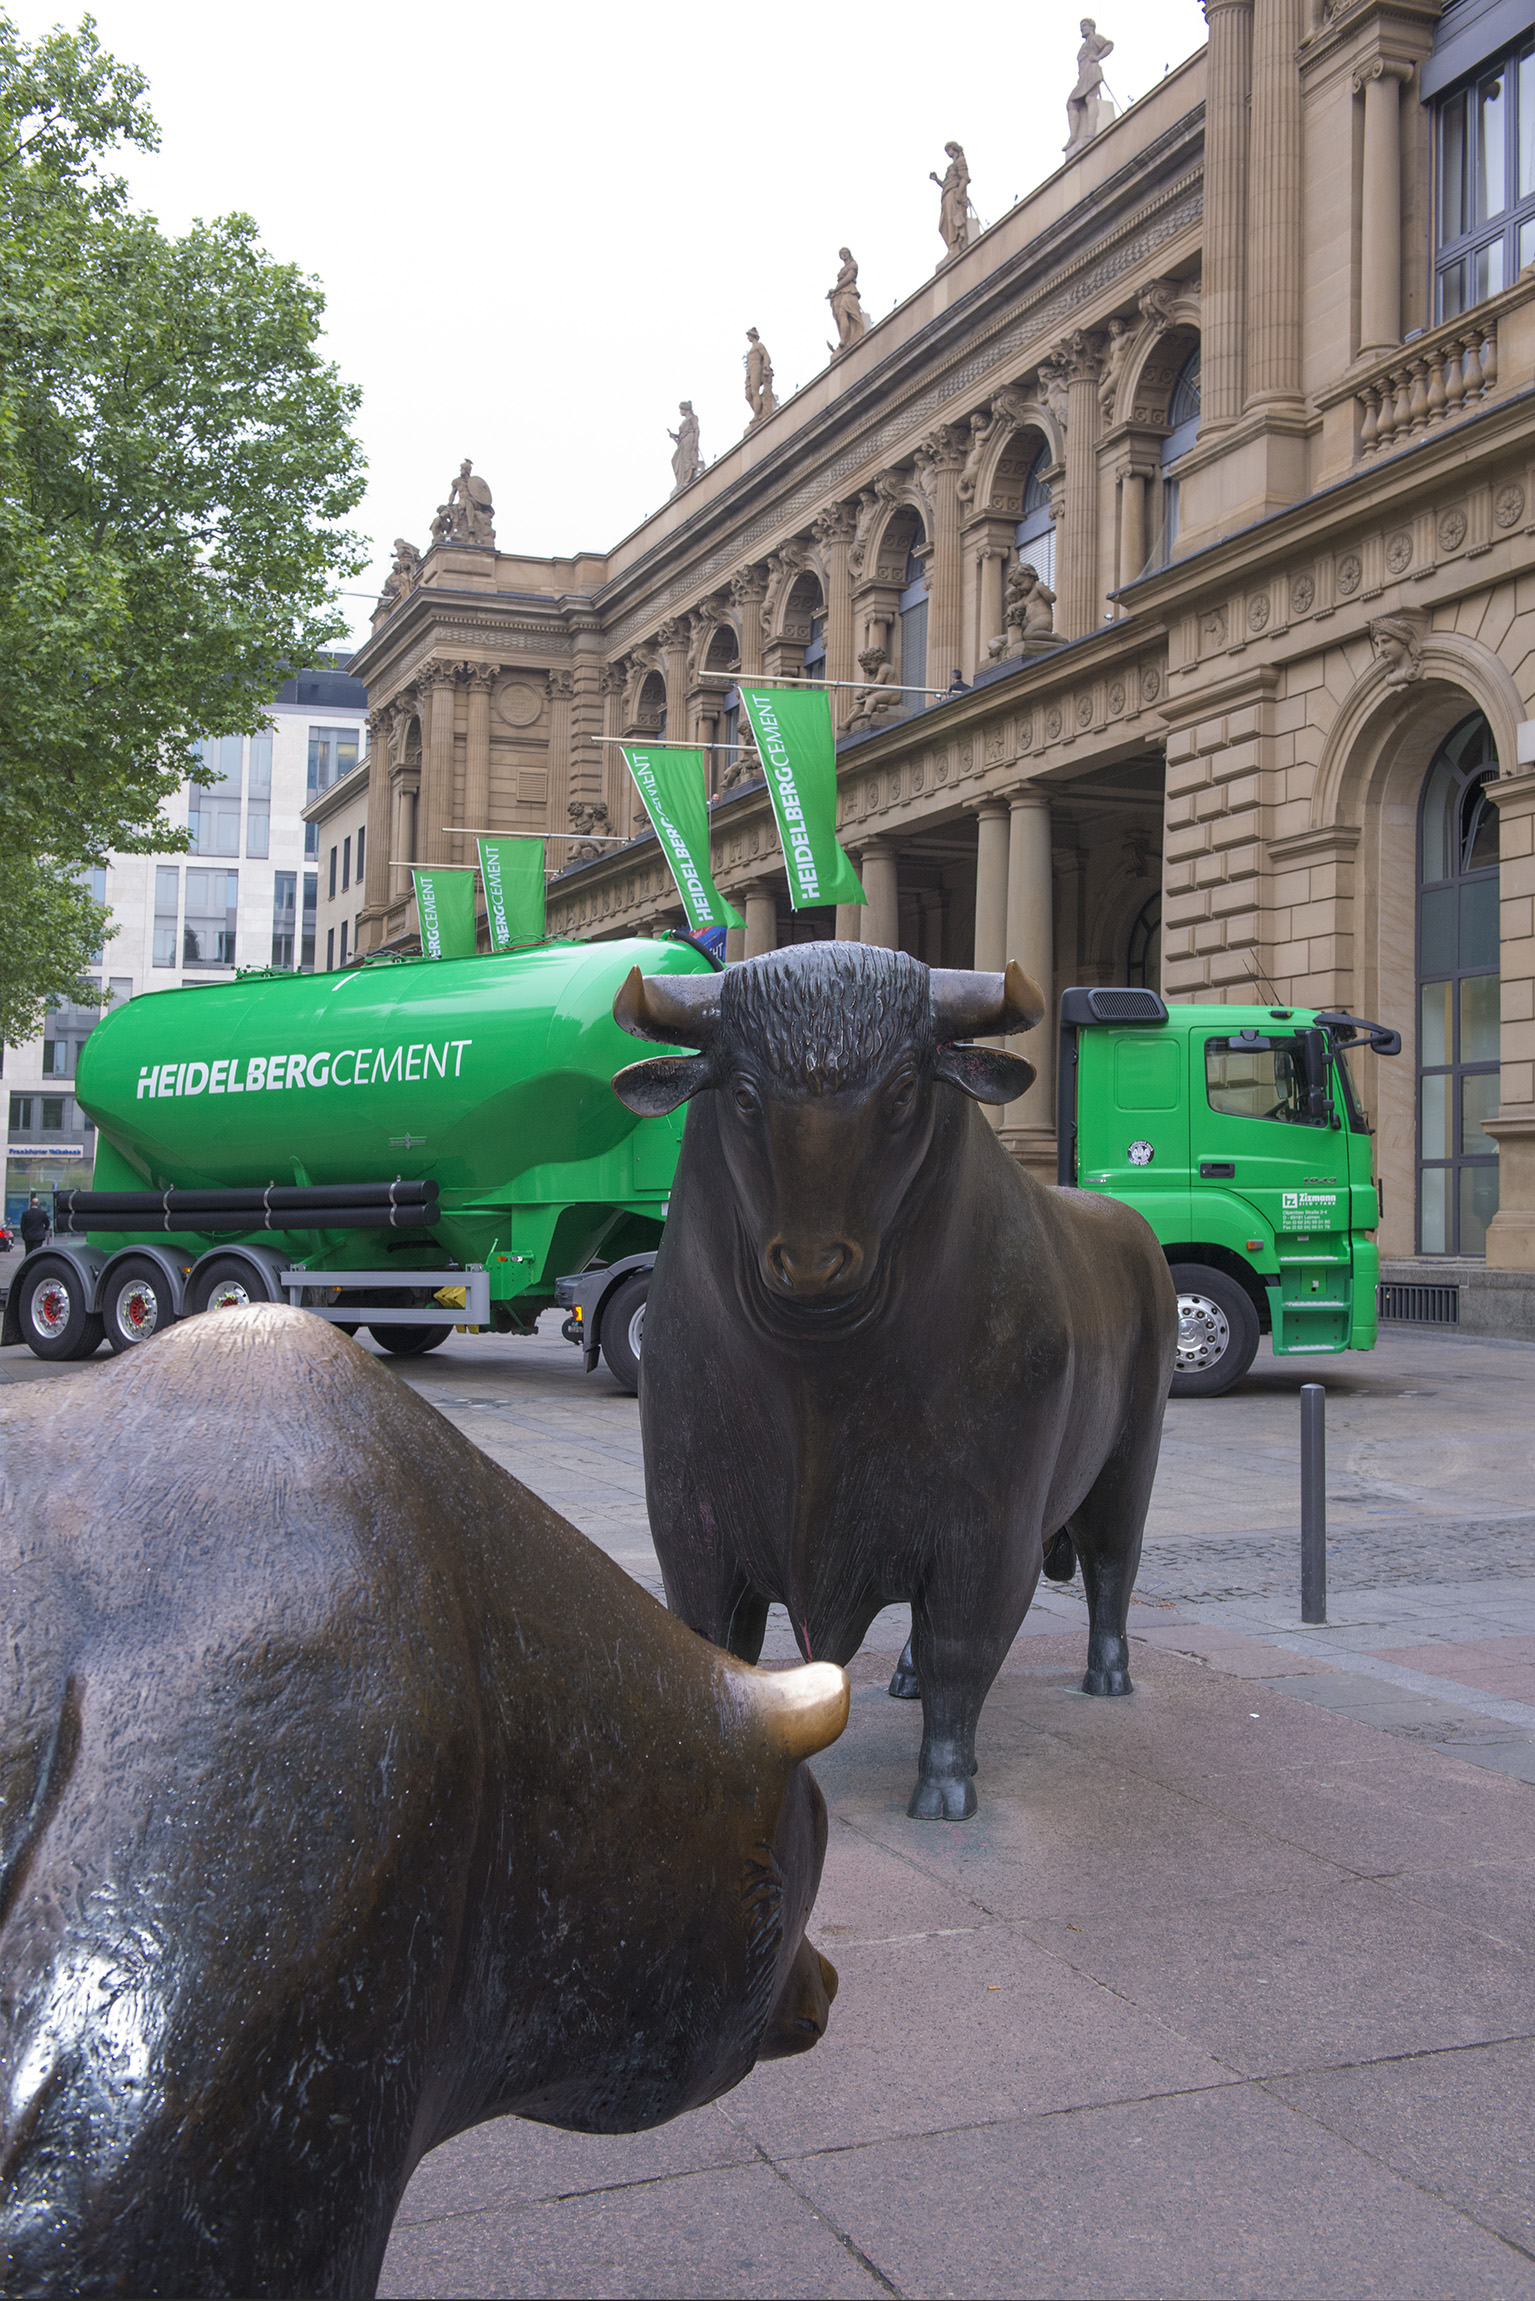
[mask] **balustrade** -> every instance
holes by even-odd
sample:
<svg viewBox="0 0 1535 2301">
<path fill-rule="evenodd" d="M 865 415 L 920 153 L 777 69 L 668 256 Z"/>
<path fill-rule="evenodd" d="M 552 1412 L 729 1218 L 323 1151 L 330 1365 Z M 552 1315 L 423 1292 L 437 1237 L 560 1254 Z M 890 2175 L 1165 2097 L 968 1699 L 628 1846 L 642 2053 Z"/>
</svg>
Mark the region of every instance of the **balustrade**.
<svg viewBox="0 0 1535 2301">
<path fill-rule="evenodd" d="M 1484 313 L 1444 326 L 1407 347 L 1354 390 L 1360 413 L 1359 452 L 1362 458 L 1397 447 L 1452 419 L 1492 393 L 1498 378 L 1498 325 Z"/>
</svg>

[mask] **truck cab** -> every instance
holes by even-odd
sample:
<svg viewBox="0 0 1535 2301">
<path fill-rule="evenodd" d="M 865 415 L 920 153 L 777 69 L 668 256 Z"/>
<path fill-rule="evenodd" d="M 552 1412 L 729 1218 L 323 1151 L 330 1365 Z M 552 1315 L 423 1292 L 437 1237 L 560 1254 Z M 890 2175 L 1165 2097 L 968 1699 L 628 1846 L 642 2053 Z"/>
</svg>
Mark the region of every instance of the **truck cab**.
<svg viewBox="0 0 1535 2301">
<path fill-rule="evenodd" d="M 1246 1372 L 1266 1331 L 1276 1355 L 1328 1354 L 1375 1345 L 1379 1254 L 1373 1235 L 1381 1213 L 1372 1135 L 1349 1071 L 1347 1049 L 1362 1045 L 1388 1057 L 1401 1051 L 1398 1032 L 1343 1013 L 1281 1006 L 1168 1005 L 1153 991 L 1133 987 L 1069 988 L 1060 1002 L 1058 1181 L 1125 1200 L 1151 1223 L 1178 1286 L 1180 1332 L 1173 1396 L 1210 1396 L 1225 1391 Z"/>
</svg>

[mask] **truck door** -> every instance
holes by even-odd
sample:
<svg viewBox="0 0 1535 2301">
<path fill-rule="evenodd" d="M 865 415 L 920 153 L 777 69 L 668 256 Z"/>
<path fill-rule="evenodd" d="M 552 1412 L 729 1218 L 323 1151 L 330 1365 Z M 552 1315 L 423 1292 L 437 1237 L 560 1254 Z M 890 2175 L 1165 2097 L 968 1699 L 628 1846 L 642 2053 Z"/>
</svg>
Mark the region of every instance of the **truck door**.
<svg viewBox="0 0 1535 2301">
<path fill-rule="evenodd" d="M 1080 1035 L 1078 1179 L 1082 1187 L 1104 1191 L 1135 1206 L 1165 1243 L 1187 1236 L 1190 1216 L 1190 1143 L 1188 1098 L 1184 1087 L 1183 1032 L 1165 1025 L 1159 1028 L 1083 1030 Z"/>
<path fill-rule="evenodd" d="M 1193 1163 L 1198 1180 L 1240 1197 L 1273 1239 L 1281 1276 L 1272 1304 L 1274 1351 L 1330 1351 L 1348 1348 L 1352 1308 L 1350 1181 L 1346 1137 L 1332 1103 L 1326 1033 L 1296 1026 L 1197 1033 L 1192 1049 Z"/>
</svg>

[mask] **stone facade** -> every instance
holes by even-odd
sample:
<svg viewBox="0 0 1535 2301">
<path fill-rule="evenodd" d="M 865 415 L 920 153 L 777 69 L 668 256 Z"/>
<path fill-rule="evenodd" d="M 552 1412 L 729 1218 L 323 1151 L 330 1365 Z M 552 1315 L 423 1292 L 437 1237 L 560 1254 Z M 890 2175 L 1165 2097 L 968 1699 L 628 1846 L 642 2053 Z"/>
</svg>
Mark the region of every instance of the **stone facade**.
<svg viewBox="0 0 1535 2301">
<path fill-rule="evenodd" d="M 1152 980 L 1171 998 L 1341 1005 L 1402 1028 L 1404 1058 L 1356 1066 L 1379 1133 L 1385 1256 L 1419 1256 L 1418 1015 L 1419 818 L 1426 776 L 1443 740 L 1478 712 L 1491 732 L 1501 850 L 1501 1068 L 1485 1134 L 1498 1144 L 1500 1198 L 1484 1247 L 1491 1266 L 1535 1271 L 1535 273 L 1438 319 L 1431 195 L 1436 104 L 1477 8 L 1459 0 L 1206 0 L 1209 44 L 1079 152 L 606 556 L 547 562 L 445 540 L 383 604 L 357 664 L 373 709 L 363 948 L 411 934 L 408 876 L 390 858 L 472 862 L 474 828 L 551 833 L 550 931 L 600 937 L 679 925 L 682 907 L 608 738 L 637 734 L 710 744 L 714 873 L 748 921 L 737 956 L 812 934 L 859 936 L 953 966 L 1018 960 L 1047 983 Z M 895 662 L 902 708 L 861 716 L 838 744 L 840 836 L 859 861 L 868 907 L 794 915 L 755 758 L 732 748 L 737 676 L 854 680 L 871 646 Z M 1054 1075 L 1037 1033 L 1038 1083 L 1000 1122 L 1015 1154 L 1054 1174 Z M 1008 575 L 1028 561 L 1044 585 L 1025 629 Z M 839 727 L 858 709 L 854 685 L 832 687 Z"/>
</svg>

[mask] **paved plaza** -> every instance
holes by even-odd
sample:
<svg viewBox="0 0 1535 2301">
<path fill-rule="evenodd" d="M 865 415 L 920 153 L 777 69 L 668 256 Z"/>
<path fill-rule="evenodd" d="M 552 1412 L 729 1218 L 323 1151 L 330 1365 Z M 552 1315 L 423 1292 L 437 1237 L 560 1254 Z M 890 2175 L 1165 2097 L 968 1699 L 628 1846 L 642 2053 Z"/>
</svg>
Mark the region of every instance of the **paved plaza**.
<svg viewBox="0 0 1535 2301">
<path fill-rule="evenodd" d="M 979 1817 L 958 1826 L 907 1821 L 921 1717 L 883 1691 L 907 1619 L 882 1615 L 855 1664 L 851 1726 L 815 1766 L 832 1814 L 829 1854 L 811 1933 L 842 1975 L 828 2037 L 808 2058 L 761 2068 L 722 2102 L 648 2135 L 595 2140 L 509 2120 L 469 2132 L 427 2158 L 404 2197 L 380 2290 L 389 2295 L 534 2295 L 1535 2296 L 1535 1494 L 1535 1346 L 1393 1332 L 1371 1358 L 1258 1364 L 1227 1399 L 1172 1405 L 1133 1620 L 1135 1697 L 1095 1702 L 1078 1691 L 1087 1635 L 1079 1585 L 1043 1592 L 989 1701 L 980 1728 Z M 660 1580 L 646 1525 L 637 1412 L 602 1372 L 587 1378 L 549 1316 L 531 1342 L 465 1338 L 396 1372 L 655 1591 Z M 1329 1626 L 1298 1625 L 1298 1389 L 1319 1377 L 1328 1386 Z M 47 1380 L 55 1371 L 8 1350 L 0 1380 Z M 781 1615 L 768 1653 L 793 1658 Z"/>
</svg>

